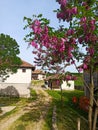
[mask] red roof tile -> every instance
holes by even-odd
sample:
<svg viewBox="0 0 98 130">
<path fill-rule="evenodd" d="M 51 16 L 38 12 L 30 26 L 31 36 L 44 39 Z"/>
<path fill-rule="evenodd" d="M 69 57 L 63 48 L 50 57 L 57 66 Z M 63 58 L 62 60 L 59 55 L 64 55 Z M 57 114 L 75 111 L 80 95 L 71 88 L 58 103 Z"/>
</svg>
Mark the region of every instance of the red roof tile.
<svg viewBox="0 0 98 130">
<path fill-rule="evenodd" d="M 30 68 L 35 69 L 35 67 L 31 64 L 27 62 L 22 60 L 22 65 L 21 63 L 20 67 Z"/>
<path fill-rule="evenodd" d="M 31 73 L 36 74 L 46 74 L 41 70 L 37 70 L 39 69 L 35 70 Z"/>
</svg>

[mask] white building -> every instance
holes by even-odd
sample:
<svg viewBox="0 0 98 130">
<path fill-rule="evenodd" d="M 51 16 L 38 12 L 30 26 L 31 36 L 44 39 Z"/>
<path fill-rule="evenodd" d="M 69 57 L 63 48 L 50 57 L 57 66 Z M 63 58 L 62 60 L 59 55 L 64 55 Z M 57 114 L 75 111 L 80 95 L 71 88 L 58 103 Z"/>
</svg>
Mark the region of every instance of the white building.
<svg viewBox="0 0 98 130">
<path fill-rule="evenodd" d="M 22 61 L 22 63 L 19 68 L 18 67 L 17 73 L 11 74 L 9 74 L 9 77 L 3 82 L 0 81 L 0 90 L 3 90 L 4 92 L 4 88 L 5 89 L 9 86 L 13 86 L 19 94 L 20 97 L 30 97 L 30 92 L 29 88 L 31 83 L 32 77 L 32 71 L 34 71 L 35 67 L 32 65 L 24 61 Z"/>
<path fill-rule="evenodd" d="M 46 78 L 46 74 L 41 70 L 37 70 L 39 69 L 35 70 L 32 72 L 32 79 L 37 80 L 44 80 Z"/>
<path fill-rule="evenodd" d="M 46 86 L 47 85 L 47 83 L 49 88 L 57 90 L 62 88 L 64 90 L 74 90 L 75 89 L 74 86 L 74 81 L 72 80 L 67 81 L 67 82 L 63 80 L 62 79 L 62 83 L 60 78 L 59 80 L 59 74 L 54 74 L 54 75 L 47 77 L 45 81 L 47 82 Z"/>
<path fill-rule="evenodd" d="M 70 80 L 68 82 L 64 81 L 63 80 L 61 86 L 63 90 L 74 90 L 74 81 Z"/>
</svg>

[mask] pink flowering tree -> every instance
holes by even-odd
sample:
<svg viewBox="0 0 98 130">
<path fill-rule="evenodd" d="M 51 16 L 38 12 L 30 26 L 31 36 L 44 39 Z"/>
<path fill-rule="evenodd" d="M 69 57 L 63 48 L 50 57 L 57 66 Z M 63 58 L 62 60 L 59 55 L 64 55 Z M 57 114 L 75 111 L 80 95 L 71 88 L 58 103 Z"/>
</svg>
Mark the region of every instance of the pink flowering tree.
<svg viewBox="0 0 98 130">
<path fill-rule="evenodd" d="M 89 130 L 95 130 L 95 125 L 94 121 L 92 117 L 93 113 L 93 103 L 96 102 L 94 98 L 94 85 L 93 80 L 94 66 L 98 57 L 98 5 L 98 1 L 96 0 L 73 0 L 57 0 L 60 6 L 60 8 L 55 11 L 57 13 L 57 17 L 59 21 L 63 20 L 63 22 L 67 22 L 69 23 L 69 27 L 61 26 L 56 30 L 56 29 L 52 27 L 51 28 L 49 23 L 50 23 L 48 19 L 42 17 L 42 15 L 34 16 L 33 19 L 24 17 L 26 18 L 23 19 L 27 20 L 27 25 L 23 28 L 25 29 L 29 27 L 30 28 L 30 32 L 27 36 L 26 34 L 25 41 L 29 42 L 29 45 L 33 47 L 33 52 L 31 53 L 35 54 L 35 61 L 36 65 L 41 66 L 45 69 L 53 70 L 57 73 L 58 72 L 65 72 L 65 70 L 66 66 L 74 64 L 79 73 L 82 70 L 90 70 L 90 73 L 91 81 L 88 87 L 90 92 L 90 102 L 88 118 L 89 124 Z M 65 74 L 65 80 L 73 80 L 76 78 L 69 74 Z M 80 68 L 77 67 L 76 62 L 77 61 L 81 61 L 82 64 Z M 80 48 L 84 48 L 82 53 Z"/>
</svg>

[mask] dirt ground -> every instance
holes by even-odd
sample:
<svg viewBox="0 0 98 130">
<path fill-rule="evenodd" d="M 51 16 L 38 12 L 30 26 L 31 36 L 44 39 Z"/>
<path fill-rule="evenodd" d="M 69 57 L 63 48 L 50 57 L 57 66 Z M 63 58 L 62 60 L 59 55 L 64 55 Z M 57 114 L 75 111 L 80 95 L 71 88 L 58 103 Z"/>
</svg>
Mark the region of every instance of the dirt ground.
<svg viewBox="0 0 98 130">
<path fill-rule="evenodd" d="M 29 103 L 25 106 L 21 107 L 21 109 L 18 109 L 20 110 L 4 118 L 0 121 L 0 130 L 10 130 L 10 126 L 13 125 L 14 122 L 23 115 L 28 112 L 34 109 L 40 109 L 38 110 L 42 109 L 40 110 L 44 109 L 44 112 L 43 110 L 39 118 L 38 122 L 33 123 L 33 128 L 30 129 L 30 128 L 27 130 L 42 130 L 44 123 L 44 117 L 47 113 L 47 111 L 49 107 L 49 105 L 52 100 L 50 96 L 40 87 L 34 87 L 33 89 L 35 90 L 38 96 L 38 99 L 31 103 Z"/>
</svg>

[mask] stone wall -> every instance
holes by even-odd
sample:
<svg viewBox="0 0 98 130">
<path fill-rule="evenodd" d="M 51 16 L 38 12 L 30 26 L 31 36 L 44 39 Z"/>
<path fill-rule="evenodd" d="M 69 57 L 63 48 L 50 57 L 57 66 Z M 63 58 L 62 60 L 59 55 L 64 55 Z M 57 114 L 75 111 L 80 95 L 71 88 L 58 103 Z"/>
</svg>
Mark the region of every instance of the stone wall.
<svg viewBox="0 0 98 130">
<path fill-rule="evenodd" d="M 13 96 L 18 96 L 16 97 L 20 96 L 18 97 L 24 97 L 29 98 L 30 96 L 30 91 L 29 87 L 30 89 L 30 84 L 23 83 L 25 84 L 21 83 L 20 84 L 18 83 L 13 83 L 15 84 L 11 83 L 0 83 L 0 95 L 3 96 L 3 95 L 6 96 L 8 95 Z"/>
</svg>

